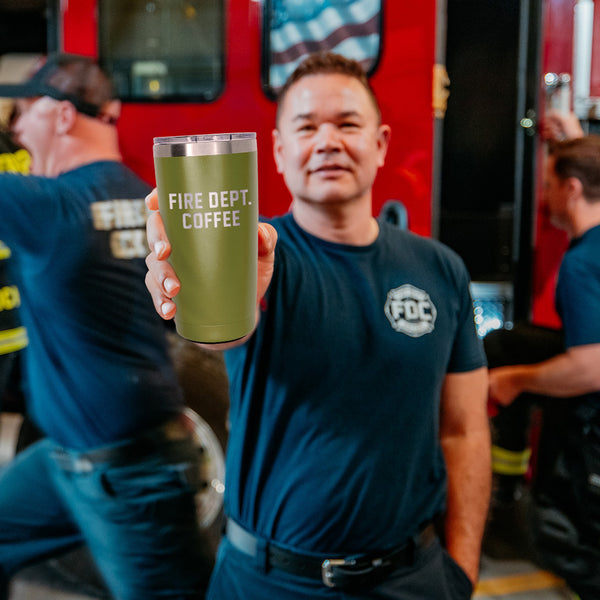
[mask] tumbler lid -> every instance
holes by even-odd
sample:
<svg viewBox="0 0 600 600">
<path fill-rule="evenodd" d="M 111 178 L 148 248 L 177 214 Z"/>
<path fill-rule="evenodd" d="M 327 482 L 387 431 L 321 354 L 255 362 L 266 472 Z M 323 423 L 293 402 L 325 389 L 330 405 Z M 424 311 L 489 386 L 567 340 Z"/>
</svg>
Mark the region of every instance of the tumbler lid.
<svg viewBox="0 0 600 600">
<path fill-rule="evenodd" d="M 191 156 L 200 156 L 252 152 L 257 150 L 256 132 L 237 132 L 235 133 L 227 133 L 158 137 L 154 137 L 154 157 Z"/>
</svg>

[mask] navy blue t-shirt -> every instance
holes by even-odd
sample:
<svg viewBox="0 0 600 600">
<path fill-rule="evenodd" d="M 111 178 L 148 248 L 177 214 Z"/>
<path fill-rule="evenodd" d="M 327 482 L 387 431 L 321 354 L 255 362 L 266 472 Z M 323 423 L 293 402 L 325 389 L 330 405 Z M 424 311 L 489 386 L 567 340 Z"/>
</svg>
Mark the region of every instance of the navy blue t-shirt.
<svg viewBox="0 0 600 600">
<path fill-rule="evenodd" d="M 556 294 L 557 311 L 561 319 L 565 336 L 565 344 L 567 348 L 575 346 L 600 343 L 600 320 L 597 316 L 600 308 L 600 225 L 587 231 L 580 237 L 573 240 L 561 263 L 557 285 Z"/>
<path fill-rule="evenodd" d="M 278 232 L 275 271 L 257 331 L 246 345 L 226 352 L 231 398 L 231 427 L 227 464 L 226 507 L 228 515 L 250 530 L 286 546 L 309 552 L 352 553 L 398 546 L 445 507 L 446 471 L 439 440 L 439 408 L 442 384 L 447 373 L 470 371 L 485 365 L 485 357 L 475 329 L 468 274 L 461 260 L 445 246 L 381 222 L 379 236 L 373 244 L 361 247 L 331 243 L 312 236 L 298 227 L 290 214 L 272 221 Z"/>
<path fill-rule="evenodd" d="M 598 316 L 600 308 L 600 226 L 596 226 L 572 241 L 561 263 L 556 290 L 556 307 L 562 323 L 566 348 L 600 343 L 600 320 Z M 586 404 L 600 408 L 600 393 L 592 393 L 585 396 Z"/>
<path fill-rule="evenodd" d="M 119 441 L 171 417 L 180 409 L 182 401 L 173 368 L 168 356 L 164 325 L 156 313 L 144 282 L 146 270 L 144 259 L 147 253 L 145 234 L 146 211 L 144 201 L 149 187 L 122 164 L 108 161 L 89 164 L 53 178 L 0 174 L 0 237 L 12 250 L 22 299 L 21 316 L 31 341 L 25 353 L 25 373 L 29 412 L 43 432 L 67 448 L 82 449 Z"/>
</svg>

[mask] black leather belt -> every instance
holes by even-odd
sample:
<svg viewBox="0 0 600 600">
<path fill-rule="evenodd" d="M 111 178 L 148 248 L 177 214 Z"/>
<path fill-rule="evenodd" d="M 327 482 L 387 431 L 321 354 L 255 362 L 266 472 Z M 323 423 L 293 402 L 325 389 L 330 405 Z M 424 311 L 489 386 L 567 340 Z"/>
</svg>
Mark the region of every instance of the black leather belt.
<svg viewBox="0 0 600 600">
<path fill-rule="evenodd" d="M 372 554 L 363 554 L 345 557 L 318 557 L 298 553 L 269 544 L 265 547 L 267 566 L 294 574 L 322 581 L 327 587 L 338 588 L 353 591 L 370 588 L 380 583 L 398 568 L 413 565 L 417 550 L 430 546 L 437 537 L 433 525 L 428 525 L 416 536 L 397 548 L 387 552 Z M 249 556 L 258 557 L 260 547 L 265 546 L 258 538 L 229 518 L 226 528 L 226 536 L 233 546 Z"/>
<path fill-rule="evenodd" d="M 181 415 L 161 425 L 143 432 L 131 440 L 121 444 L 105 446 L 85 451 L 73 451 L 61 448 L 57 448 L 52 451 L 52 457 L 62 469 L 75 472 L 85 472 L 92 471 L 95 464 L 103 463 L 122 464 L 128 464 L 145 458 L 157 451 L 164 451 L 166 442 L 175 443 L 170 445 L 172 450 L 176 450 L 177 442 L 190 440 L 191 433 Z M 187 444 L 181 448 L 187 450 Z"/>
</svg>

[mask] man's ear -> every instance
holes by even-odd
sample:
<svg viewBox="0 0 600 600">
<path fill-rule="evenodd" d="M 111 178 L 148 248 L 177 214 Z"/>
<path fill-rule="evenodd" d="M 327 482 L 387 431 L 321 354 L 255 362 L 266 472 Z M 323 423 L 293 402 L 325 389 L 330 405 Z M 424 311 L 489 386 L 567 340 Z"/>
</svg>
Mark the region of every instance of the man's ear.
<svg viewBox="0 0 600 600">
<path fill-rule="evenodd" d="M 57 110 L 56 130 L 58 134 L 63 135 L 69 132 L 74 125 L 78 115 L 77 110 L 72 103 L 66 100 L 64 100 L 59 102 Z"/>
<path fill-rule="evenodd" d="M 583 196 L 583 185 L 581 181 L 576 177 L 570 177 L 565 180 L 565 184 L 569 199 L 574 198 L 578 198 Z"/>
<path fill-rule="evenodd" d="M 377 134 L 378 162 L 378 167 L 382 167 L 384 165 L 389 145 L 391 134 L 391 128 L 387 125 L 379 125 L 379 128 Z"/>
<path fill-rule="evenodd" d="M 279 131 L 275 128 L 272 132 L 273 152 L 274 159 L 276 164 L 277 172 L 282 175 L 283 172 L 283 167 L 282 148 Z"/>
<path fill-rule="evenodd" d="M 121 101 L 117 99 L 113 99 L 102 106 L 100 119 L 105 122 L 112 124 L 115 124 L 118 120 L 120 116 L 121 112 Z"/>
</svg>

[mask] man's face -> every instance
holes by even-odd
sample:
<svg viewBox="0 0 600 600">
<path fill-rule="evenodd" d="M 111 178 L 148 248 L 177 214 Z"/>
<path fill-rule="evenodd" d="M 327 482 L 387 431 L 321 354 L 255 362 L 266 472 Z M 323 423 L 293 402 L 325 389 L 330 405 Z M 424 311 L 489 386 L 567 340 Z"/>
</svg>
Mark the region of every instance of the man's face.
<svg viewBox="0 0 600 600">
<path fill-rule="evenodd" d="M 377 112 L 367 91 L 357 79 L 341 74 L 319 74 L 304 77 L 291 86 L 284 99 L 276 129 L 273 134 L 274 154 L 278 172 L 282 173 L 293 199 L 313 203 L 340 203 L 370 197 L 372 185 L 379 167 L 384 164 L 389 138 L 389 128 L 379 124 Z"/>
<path fill-rule="evenodd" d="M 51 151 L 56 132 L 56 116 L 58 108 L 58 102 L 48 96 L 28 99 L 19 99 L 16 103 L 17 116 L 13 124 L 12 129 L 18 143 L 26 148 L 32 156 L 32 174 L 44 174 L 44 167 L 46 159 Z"/>
<path fill-rule="evenodd" d="M 569 222 L 567 209 L 568 203 L 568 195 L 569 191 L 567 181 L 560 179 L 557 175 L 554 168 L 555 164 L 555 158 L 551 156 L 546 161 L 544 180 L 543 207 L 553 225 L 561 229 L 566 229 Z"/>
</svg>

